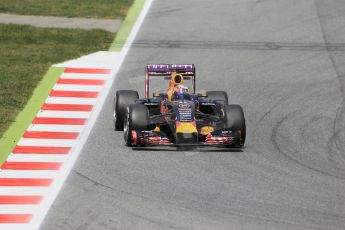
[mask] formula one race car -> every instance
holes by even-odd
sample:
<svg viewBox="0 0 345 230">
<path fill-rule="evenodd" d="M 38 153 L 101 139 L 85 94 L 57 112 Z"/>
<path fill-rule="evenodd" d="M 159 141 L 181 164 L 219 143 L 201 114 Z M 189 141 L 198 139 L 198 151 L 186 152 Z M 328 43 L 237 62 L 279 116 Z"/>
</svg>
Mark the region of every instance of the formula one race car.
<svg viewBox="0 0 345 230">
<path fill-rule="evenodd" d="M 240 105 L 229 105 L 227 93 L 223 91 L 211 91 L 199 93 L 195 93 L 195 67 L 191 64 L 155 64 L 146 66 L 145 83 L 145 98 L 139 98 L 138 91 L 126 90 L 121 90 L 117 91 L 114 99 L 114 118 L 115 130 L 124 130 L 124 139 L 127 146 L 137 147 L 169 145 L 167 146 L 214 146 L 223 147 L 240 148 L 244 146 L 246 135 L 246 130 L 244 114 Z M 149 97 L 149 89 L 150 83 L 153 78 L 161 80 L 165 80 L 169 81 L 168 86 L 164 91 L 154 92 L 152 98 Z M 193 90 L 189 90 L 185 83 L 189 83 Z"/>
</svg>

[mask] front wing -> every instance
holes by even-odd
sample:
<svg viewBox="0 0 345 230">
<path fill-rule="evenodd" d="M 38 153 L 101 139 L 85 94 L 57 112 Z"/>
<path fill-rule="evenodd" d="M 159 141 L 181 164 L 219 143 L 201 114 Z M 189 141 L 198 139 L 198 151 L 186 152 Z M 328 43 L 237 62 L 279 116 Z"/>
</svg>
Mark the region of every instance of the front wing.
<svg viewBox="0 0 345 230">
<path fill-rule="evenodd" d="M 159 131 L 137 131 L 131 130 L 132 139 L 131 137 L 132 142 L 132 146 L 163 146 L 161 145 L 170 146 L 180 146 L 184 145 L 193 146 L 219 146 L 228 147 L 236 146 L 240 147 L 241 139 L 241 134 L 239 131 L 235 132 L 231 131 L 214 131 L 205 136 L 199 135 L 198 142 L 194 143 L 176 143 L 175 139 L 170 137 L 163 132 Z"/>
</svg>

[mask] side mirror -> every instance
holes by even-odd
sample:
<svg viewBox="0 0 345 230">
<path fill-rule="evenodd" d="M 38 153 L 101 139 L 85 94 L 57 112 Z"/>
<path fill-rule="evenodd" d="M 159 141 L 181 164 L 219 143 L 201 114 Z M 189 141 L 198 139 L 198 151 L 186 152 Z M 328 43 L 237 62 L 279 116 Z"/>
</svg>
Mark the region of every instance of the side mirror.
<svg viewBox="0 0 345 230">
<path fill-rule="evenodd" d="M 161 93 L 159 92 L 154 92 L 153 95 L 153 97 L 160 97 Z"/>
<path fill-rule="evenodd" d="M 168 98 L 167 93 L 158 92 L 154 92 L 153 94 L 154 95 L 152 96 L 157 98 L 158 97 L 163 99 Z"/>
<path fill-rule="evenodd" d="M 204 91 L 201 92 L 196 95 L 199 97 L 207 97 L 207 93 Z"/>
</svg>

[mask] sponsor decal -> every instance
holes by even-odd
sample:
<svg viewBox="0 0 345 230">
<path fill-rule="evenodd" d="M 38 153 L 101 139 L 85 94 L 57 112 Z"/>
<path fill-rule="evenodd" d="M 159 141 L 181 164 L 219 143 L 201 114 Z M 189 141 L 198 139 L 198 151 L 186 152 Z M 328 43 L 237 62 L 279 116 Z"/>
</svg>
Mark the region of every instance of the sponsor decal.
<svg viewBox="0 0 345 230">
<path fill-rule="evenodd" d="M 180 105 L 179 103 L 179 108 L 191 108 L 191 104 L 189 103 L 181 103 Z"/>
<path fill-rule="evenodd" d="M 202 102 L 199 104 L 204 105 L 215 105 L 215 103 L 207 102 Z"/>
<path fill-rule="evenodd" d="M 154 70 L 161 69 L 178 68 L 182 68 L 190 70 L 193 69 L 193 65 L 189 64 L 174 64 L 170 65 L 166 64 L 154 64 L 152 65 L 148 65 L 148 69 L 156 69 Z"/>
<path fill-rule="evenodd" d="M 144 105 L 153 106 L 159 105 L 159 103 L 151 102 L 146 102 L 148 103 L 144 103 Z"/>
</svg>

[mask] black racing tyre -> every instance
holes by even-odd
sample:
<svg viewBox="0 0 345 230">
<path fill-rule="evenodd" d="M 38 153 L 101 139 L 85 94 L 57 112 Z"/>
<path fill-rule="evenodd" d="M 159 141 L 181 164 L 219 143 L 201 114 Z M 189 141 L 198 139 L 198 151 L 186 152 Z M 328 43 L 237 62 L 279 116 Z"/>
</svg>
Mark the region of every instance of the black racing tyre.
<svg viewBox="0 0 345 230">
<path fill-rule="evenodd" d="M 239 105 L 225 105 L 227 106 L 224 106 L 225 126 L 225 130 L 234 131 L 241 131 L 241 137 L 240 146 L 243 146 L 245 142 L 246 136 L 246 127 L 244 113 L 242 107 Z"/>
<path fill-rule="evenodd" d="M 149 129 L 149 112 L 148 108 L 144 105 L 140 104 L 133 104 L 129 106 L 128 106 L 126 110 L 124 122 L 124 139 L 127 146 L 131 146 L 132 144 L 132 136 L 131 132 L 132 130 L 139 131 L 145 131 Z"/>
<path fill-rule="evenodd" d="M 209 91 L 205 94 L 207 95 L 206 98 L 207 99 L 212 101 L 213 100 L 222 100 L 224 101 L 224 105 L 228 105 L 228 97 L 227 92 L 223 91 Z"/>
<path fill-rule="evenodd" d="M 115 130 L 123 130 L 124 126 L 124 119 L 127 107 L 130 105 L 135 103 L 135 102 L 139 97 L 138 93 L 137 91 L 127 90 L 119 90 L 118 92 L 117 90 L 114 99 L 113 118 L 114 120 Z"/>
</svg>

